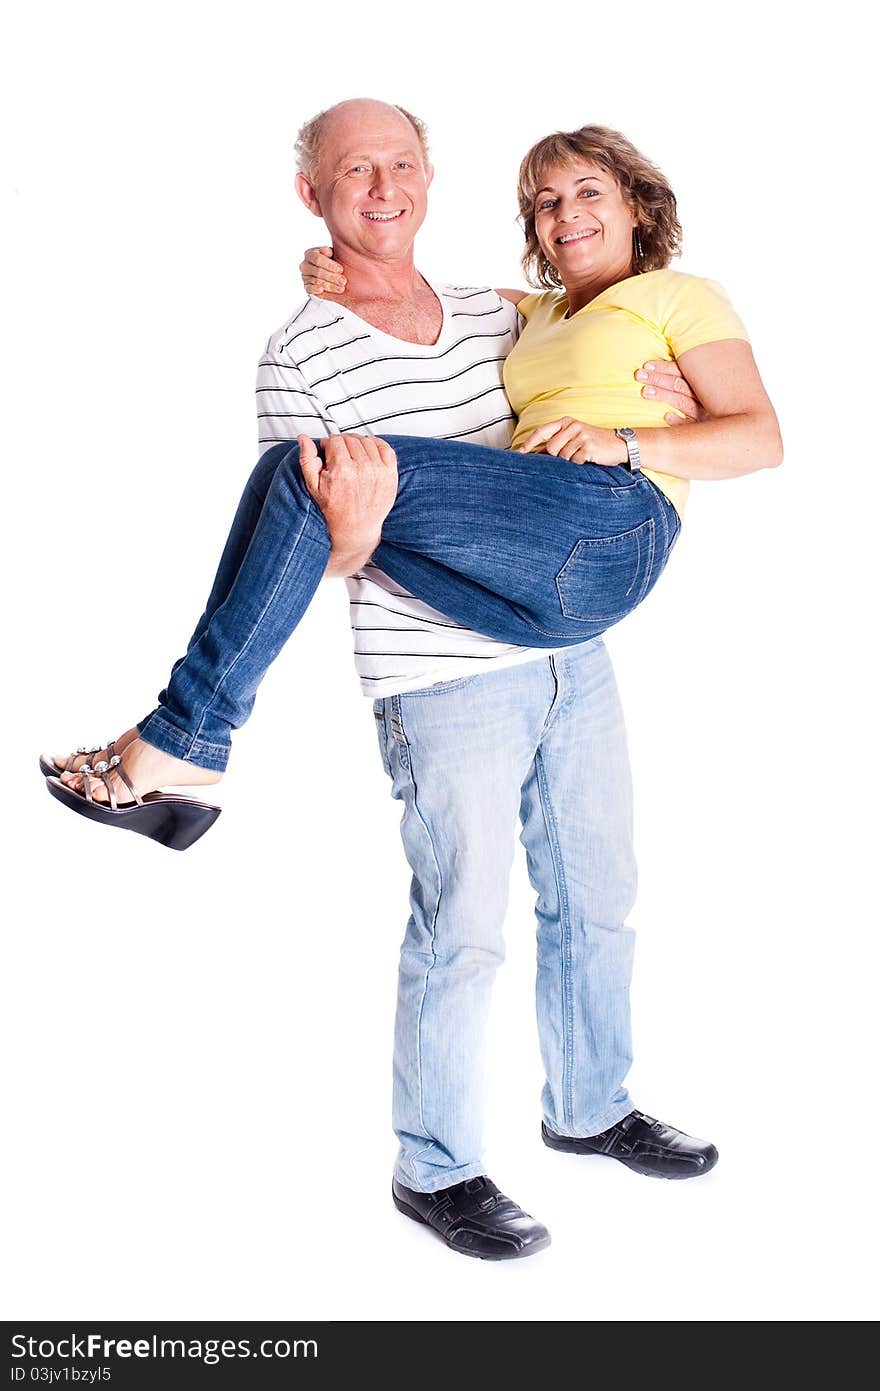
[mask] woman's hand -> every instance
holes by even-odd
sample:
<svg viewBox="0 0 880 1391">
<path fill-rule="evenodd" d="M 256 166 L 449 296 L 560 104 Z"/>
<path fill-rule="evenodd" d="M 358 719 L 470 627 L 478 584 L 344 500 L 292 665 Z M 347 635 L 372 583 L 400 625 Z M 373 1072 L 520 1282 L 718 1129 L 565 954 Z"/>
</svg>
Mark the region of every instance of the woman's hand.
<svg viewBox="0 0 880 1391">
<path fill-rule="evenodd" d="M 332 246 L 308 248 L 299 267 L 305 289 L 310 294 L 318 296 L 329 294 L 342 294 L 347 286 L 347 281 L 341 265 L 333 259 Z"/>
<path fill-rule="evenodd" d="M 523 442 L 516 452 L 540 452 L 562 458 L 578 464 L 591 463 L 608 466 L 619 465 L 628 461 L 628 454 L 625 443 L 611 430 L 593 426 L 567 417 L 537 427 Z"/>
</svg>

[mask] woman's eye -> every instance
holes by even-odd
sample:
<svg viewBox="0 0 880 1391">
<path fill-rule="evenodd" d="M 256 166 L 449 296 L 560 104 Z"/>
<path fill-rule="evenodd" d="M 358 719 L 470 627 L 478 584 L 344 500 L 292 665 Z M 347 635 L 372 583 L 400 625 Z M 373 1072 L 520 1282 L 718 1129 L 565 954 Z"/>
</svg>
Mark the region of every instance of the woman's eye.
<svg viewBox="0 0 880 1391">
<path fill-rule="evenodd" d="M 593 197 L 598 196 L 599 190 L 586 188 L 580 191 L 580 197 Z"/>
<path fill-rule="evenodd" d="M 555 206 L 555 200 L 549 199 L 539 203 L 537 211 L 543 211 L 548 210 L 554 206 Z"/>
</svg>

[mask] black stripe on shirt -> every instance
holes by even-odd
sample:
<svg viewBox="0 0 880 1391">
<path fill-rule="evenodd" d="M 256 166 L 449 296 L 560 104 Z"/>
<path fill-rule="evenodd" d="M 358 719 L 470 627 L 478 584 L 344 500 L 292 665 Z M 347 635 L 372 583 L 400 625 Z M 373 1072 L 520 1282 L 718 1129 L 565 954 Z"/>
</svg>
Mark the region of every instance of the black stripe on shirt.
<svg viewBox="0 0 880 1391">
<path fill-rule="evenodd" d="M 306 357 L 297 360 L 295 366 L 300 370 L 306 363 L 328 351 L 338 351 L 349 346 L 353 343 L 371 338 L 373 335 L 370 334 L 356 335 L 355 337 L 338 344 L 329 345 Z"/>
<path fill-rule="evenodd" d="M 498 313 L 503 312 L 503 305 L 497 305 L 494 309 L 486 311 L 453 311 L 451 318 L 462 317 L 484 317 L 491 316 Z"/>
<path fill-rule="evenodd" d="M 441 353 L 431 354 L 411 354 L 391 355 L 373 358 L 338 369 L 324 378 L 308 383 L 311 390 L 344 372 L 347 377 L 355 371 L 371 367 L 380 363 L 396 361 L 439 361 L 457 348 L 468 342 L 483 339 L 500 338 L 508 335 L 513 331 L 508 327 L 498 332 L 478 333 L 468 335 L 458 340 Z M 284 364 L 273 364 L 286 371 Z M 430 379 L 426 379 L 425 384 L 430 386 Z M 362 335 L 367 338 L 373 335 Z"/>
<path fill-rule="evenodd" d="M 371 394 L 382 391 L 410 386 L 431 386 L 448 383 L 478 367 L 505 362 L 504 356 L 477 360 L 459 371 L 444 378 L 418 379 L 404 379 L 388 382 L 381 385 L 365 389 L 357 393 L 326 404 L 325 409 L 331 411 L 343 405 L 358 401 Z M 299 392 L 303 395 L 309 394 L 298 388 L 262 387 L 257 389 L 257 394 L 264 392 Z M 324 378 L 324 382 L 331 380 L 340 374 L 335 373 L 330 377 Z"/>
<path fill-rule="evenodd" d="M 497 293 L 488 287 L 483 289 L 468 290 L 468 293 L 459 294 L 448 291 L 448 297 L 458 302 L 482 295 L 491 295 Z M 454 287 L 457 289 L 464 289 L 468 287 Z"/>
<path fill-rule="evenodd" d="M 373 676 L 358 673 L 360 679 L 372 681 L 407 679 L 414 674 L 410 672 L 405 674 L 401 673 L 391 674 L 385 674 Z"/>
<path fill-rule="evenodd" d="M 385 612 L 405 617 L 411 620 L 414 614 L 392 609 L 386 605 L 374 601 L 350 600 L 350 607 L 358 606 L 375 607 L 380 608 Z M 459 629 L 463 626 L 452 622 L 444 622 L 427 618 L 422 618 L 419 614 L 419 620 L 430 625 Z"/>
<path fill-rule="evenodd" d="M 353 655 L 363 657 L 411 657 L 415 658 L 434 657 L 453 658 L 457 660 L 495 660 L 500 654 L 496 652 L 484 654 L 460 653 L 404 652 L 363 652 L 356 649 Z"/>
<path fill-rule="evenodd" d="M 328 329 L 338 323 L 343 322 L 343 316 L 337 316 L 336 318 L 326 323 L 320 323 L 312 325 L 294 334 L 282 344 L 278 351 L 286 351 L 290 344 L 298 338 L 303 336 L 307 333 L 312 333 L 322 329 Z"/>
<path fill-rule="evenodd" d="M 517 419 L 513 413 L 509 412 L 502 416 L 494 418 L 469 429 L 456 432 L 439 433 L 435 436 L 422 437 L 413 435 L 413 438 L 435 438 L 441 440 L 463 439 L 470 435 L 478 434 L 499 424 L 509 423 Z M 274 444 L 287 441 L 294 442 L 290 437 L 265 437 L 259 436 L 258 444 Z M 290 418 L 315 419 L 324 419 L 315 415 L 308 415 L 298 416 L 294 415 Z M 432 408 L 442 411 L 443 407 Z M 360 422 L 367 424 L 380 422 Z M 385 433 L 395 433 L 392 429 Z M 347 433 L 350 431 L 342 431 L 339 433 Z"/>
<path fill-rule="evenodd" d="M 293 317 L 281 331 L 282 335 L 286 334 L 306 311 L 310 306 L 310 301 L 308 298 L 300 307 Z M 277 335 L 274 334 L 267 345 L 267 350 L 273 340 Z"/>
<path fill-rule="evenodd" d="M 516 419 L 514 412 L 509 412 L 503 416 L 495 418 L 476 427 L 470 429 L 443 435 L 442 438 L 447 439 L 459 439 L 488 429 L 497 424 L 508 423 Z"/>
<path fill-rule="evenodd" d="M 409 632 L 414 633 L 421 633 L 426 636 L 431 636 L 424 629 L 417 627 L 376 627 L 352 625 L 352 631 L 369 633 L 373 632 L 378 633 L 382 632 L 397 633 Z M 367 654 L 363 653 L 359 655 L 386 655 L 388 654 L 371 653 Z M 425 655 L 438 655 L 435 653 L 427 653 L 426 651 Z M 397 654 L 400 655 L 412 655 L 410 654 Z M 459 627 L 462 625 L 455 625 Z"/>
<path fill-rule="evenodd" d="M 460 401 L 429 407 L 412 408 L 384 414 L 371 419 L 360 419 L 357 423 L 361 426 L 371 426 L 383 421 L 394 421 L 413 414 L 426 414 L 439 411 L 448 412 L 473 403 L 496 391 L 504 391 L 503 385 L 499 383 L 482 392 Z M 269 419 L 310 418 L 297 412 L 287 413 L 258 413 L 258 418 Z M 442 438 L 452 438 L 455 436 L 445 435 Z M 354 405 L 358 398 L 351 398 Z M 389 433 L 397 433 L 393 429 Z"/>
</svg>

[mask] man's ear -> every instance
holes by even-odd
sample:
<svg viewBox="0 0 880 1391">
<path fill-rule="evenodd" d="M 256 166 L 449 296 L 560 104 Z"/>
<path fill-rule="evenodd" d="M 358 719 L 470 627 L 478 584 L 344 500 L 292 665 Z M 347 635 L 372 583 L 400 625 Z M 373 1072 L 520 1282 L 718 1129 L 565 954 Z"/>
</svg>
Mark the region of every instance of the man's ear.
<svg viewBox="0 0 880 1391">
<path fill-rule="evenodd" d="M 434 176 L 434 169 L 433 165 L 429 164 L 426 167 L 426 187 L 430 187 Z"/>
<path fill-rule="evenodd" d="M 297 194 L 305 206 L 316 216 L 321 217 L 322 213 L 316 190 L 314 186 L 304 174 L 298 172 L 295 179 L 295 186 Z"/>
</svg>

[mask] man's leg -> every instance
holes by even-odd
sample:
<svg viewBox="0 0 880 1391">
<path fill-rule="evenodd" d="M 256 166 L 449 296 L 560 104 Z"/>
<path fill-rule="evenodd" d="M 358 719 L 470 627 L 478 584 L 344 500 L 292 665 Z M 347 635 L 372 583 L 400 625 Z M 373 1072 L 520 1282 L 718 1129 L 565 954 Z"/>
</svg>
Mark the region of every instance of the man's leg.
<svg viewBox="0 0 880 1391">
<path fill-rule="evenodd" d="M 385 765 L 393 779 L 393 795 L 403 801 L 402 838 L 413 873 L 410 917 L 401 953 L 394 1059 L 394 1127 L 401 1142 L 394 1176 L 410 1189 L 431 1193 L 483 1173 L 484 1043 L 491 985 L 504 953 L 502 934 L 522 780 L 527 776 L 553 684 L 546 658 L 525 665 L 376 702 L 378 731 Z"/>
<path fill-rule="evenodd" d="M 537 1010 L 540 1041 L 547 1079 L 542 1098 L 545 1124 L 557 1134 L 583 1136 L 603 1131 L 633 1110 L 624 1082 L 631 1063 L 629 988 L 635 935 L 625 922 L 635 898 L 636 872 L 632 841 L 632 791 L 624 721 L 610 659 L 600 638 L 552 657 L 557 692 L 522 794 L 521 816 L 530 877 L 537 894 Z"/>
<path fill-rule="evenodd" d="M 543 1093 L 543 1139 L 552 1149 L 613 1158 L 640 1173 L 681 1180 L 707 1173 L 719 1159 L 715 1147 L 635 1110 L 624 1083 L 631 1061 L 629 990 L 634 935 L 625 922 L 635 898 L 636 872 L 633 852 L 631 783 L 624 722 L 610 661 L 601 638 L 551 657 L 558 687 L 522 798 L 523 841 L 527 851 L 530 876 L 537 892 L 538 946 L 537 1005 L 540 1039 L 547 1077 Z"/>
</svg>

